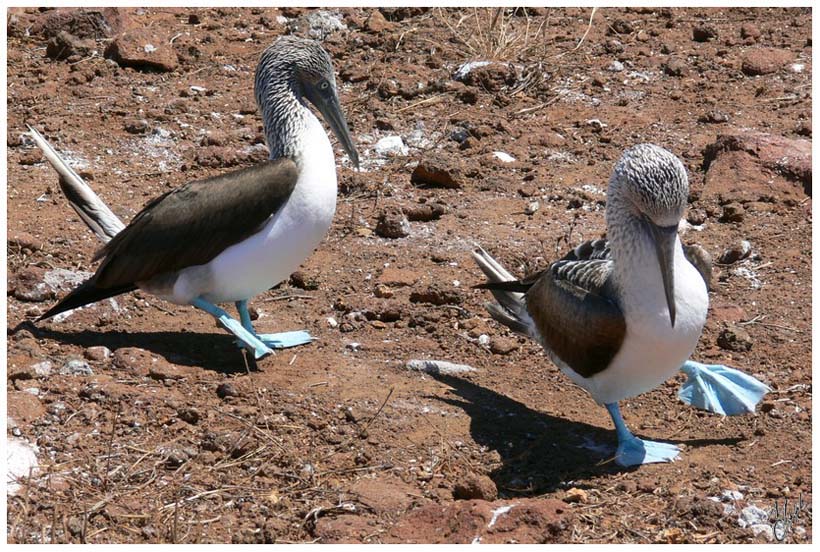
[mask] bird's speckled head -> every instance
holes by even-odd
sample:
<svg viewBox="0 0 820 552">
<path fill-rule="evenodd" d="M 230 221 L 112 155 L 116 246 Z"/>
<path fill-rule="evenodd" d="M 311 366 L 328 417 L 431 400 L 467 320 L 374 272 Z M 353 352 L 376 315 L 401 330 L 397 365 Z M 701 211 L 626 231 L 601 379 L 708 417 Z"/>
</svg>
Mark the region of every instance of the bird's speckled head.
<svg viewBox="0 0 820 552">
<path fill-rule="evenodd" d="M 332 63 L 329 55 L 318 42 L 289 35 L 279 37 L 274 43 L 265 50 L 259 62 L 256 77 L 258 88 L 260 79 L 287 80 L 297 94 L 303 95 L 305 86 L 312 85 L 325 81 L 335 89 L 335 78 Z"/>
<path fill-rule="evenodd" d="M 358 155 L 350 135 L 346 119 L 341 108 L 331 58 L 318 42 L 293 36 L 281 36 L 262 54 L 255 74 L 255 95 L 261 112 L 271 158 L 283 156 L 292 156 L 299 145 L 299 137 L 309 113 L 307 102 L 313 104 L 325 119 L 341 143 L 354 165 L 358 167 Z"/>
<path fill-rule="evenodd" d="M 614 200 L 620 209 L 631 207 L 635 209 L 634 215 L 645 215 L 656 225 L 664 227 L 677 226 L 683 214 L 687 201 L 689 190 L 687 172 L 681 161 L 673 154 L 664 148 L 651 144 L 640 144 L 626 150 L 616 165 L 609 182 L 608 203 Z"/>
</svg>

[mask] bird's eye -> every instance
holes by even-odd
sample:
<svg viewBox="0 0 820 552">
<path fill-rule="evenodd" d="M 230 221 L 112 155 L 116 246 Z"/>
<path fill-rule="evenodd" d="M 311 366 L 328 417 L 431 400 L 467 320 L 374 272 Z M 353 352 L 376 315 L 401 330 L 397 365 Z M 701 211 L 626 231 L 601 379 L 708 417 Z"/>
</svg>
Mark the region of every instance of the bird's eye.
<svg viewBox="0 0 820 552">
<path fill-rule="evenodd" d="M 319 89 L 323 91 L 324 91 L 328 90 L 329 86 L 329 82 L 327 81 L 322 81 L 319 85 Z"/>
</svg>

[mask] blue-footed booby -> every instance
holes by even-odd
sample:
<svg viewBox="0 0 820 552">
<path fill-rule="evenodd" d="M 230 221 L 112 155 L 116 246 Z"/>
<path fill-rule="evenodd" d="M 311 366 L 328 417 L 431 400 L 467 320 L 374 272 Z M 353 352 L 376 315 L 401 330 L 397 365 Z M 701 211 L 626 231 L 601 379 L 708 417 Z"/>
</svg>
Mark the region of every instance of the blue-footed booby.
<svg viewBox="0 0 820 552">
<path fill-rule="evenodd" d="M 709 265 L 696 255 L 692 263 L 678 236 L 678 226 L 686 205 L 689 187 L 686 169 L 675 155 L 656 145 L 642 144 L 628 149 L 617 163 L 609 181 L 606 210 L 607 238 L 585 242 L 538 274 L 518 280 L 480 247 L 473 256 L 489 281 L 476 287 L 490 289 L 497 302 L 486 305 L 495 320 L 540 342 L 554 363 L 578 385 L 589 392 L 597 403 L 605 405 L 615 425 L 618 441 L 615 462 L 624 466 L 675 460 L 679 453 L 677 445 L 640 439 L 627 430 L 617 402 L 654 389 L 680 369 L 690 376 L 678 394 L 685 403 L 727 416 L 751 412 L 769 388 L 758 380 L 735 369 L 719 365 L 705 365 L 689 359 L 703 330 L 708 308 L 707 278 L 703 272 Z"/>
<path fill-rule="evenodd" d="M 247 300 L 286 279 L 317 247 L 330 226 L 336 207 L 337 182 L 334 151 L 323 127 L 306 103 L 311 102 L 325 119 L 356 167 L 359 160 L 339 101 L 331 58 L 318 42 L 287 36 L 278 38 L 262 55 L 255 73 L 255 97 L 261 113 L 271 159 L 259 165 L 188 183 L 150 201 L 126 227 L 32 128 L 34 138 L 61 177 L 60 184 L 73 208 L 105 244 L 93 257 L 101 263 L 94 274 L 38 319 L 42 319 L 138 288 L 176 304 L 192 305 L 211 314 L 259 359 L 274 349 L 307 343 L 313 338 L 305 331 L 260 335 L 255 332 L 248 311 Z M 234 301 L 241 320 L 235 320 L 215 304 Z"/>
</svg>

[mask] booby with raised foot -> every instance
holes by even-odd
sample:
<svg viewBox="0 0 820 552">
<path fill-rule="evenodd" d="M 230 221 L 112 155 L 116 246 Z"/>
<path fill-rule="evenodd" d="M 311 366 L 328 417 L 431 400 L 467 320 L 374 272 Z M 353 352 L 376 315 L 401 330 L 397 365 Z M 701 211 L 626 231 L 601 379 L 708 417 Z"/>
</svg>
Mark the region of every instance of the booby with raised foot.
<svg viewBox="0 0 820 552">
<path fill-rule="evenodd" d="M 191 305 L 209 313 L 258 359 L 275 349 L 309 343 L 312 337 L 304 331 L 259 335 L 253 328 L 247 306 L 248 300 L 286 279 L 315 249 L 326 234 L 335 212 L 337 187 L 335 157 L 327 133 L 307 104 L 313 104 L 329 125 L 356 168 L 359 160 L 339 100 L 331 58 L 318 42 L 284 35 L 264 51 L 256 69 L 254 89 L 270 154 L 269 160 L 259 165 L 188 183 L 150 201 L 126 227 L 33 128 L 32 135 L 60 176 L 60 184 L 72 207 L 105 244 L 93 258 L 101 262 L 94 275 L 67 295 L 38 320 L 138 288 L 176 304 Z M 238 322 L 216 304 L 234 302 L 239 314 Z"/>
<path fill-rule="evenodd" d="M 707 288 L 709 263 L 698 254 L 699 248 L 685 248 L 679 239 L 678 227 L 686 205 L 689 187 L 686 170 L 680 160 L 670 152 L 652 144 L 641 144 L 628 149 L 617 163 L 609 181 L 606 209 L 607 238 L 583 243 L 543 271 L 519 281 L 481 247 L 473 255 L 489 282 L 475 287 L 490 289 L 497 302 L 486 305 L 493 319 L 540 342 L 555 364 L 609 412 L 616 428 L 618 444 L 614 460 L 623 466 L 675 460 L 681 450 L 674 444 L 640 439 L 630 432 L 621 415 L 618 402 L 653 389 L 680 370 L 690 376 L 678 394 L 685 403 L 726 416 L 752 412 L 769 387 L 739 370 L 720 365 L 705 365 L 689 359 L 703 330 L 708 308 Z"/>
</svg>

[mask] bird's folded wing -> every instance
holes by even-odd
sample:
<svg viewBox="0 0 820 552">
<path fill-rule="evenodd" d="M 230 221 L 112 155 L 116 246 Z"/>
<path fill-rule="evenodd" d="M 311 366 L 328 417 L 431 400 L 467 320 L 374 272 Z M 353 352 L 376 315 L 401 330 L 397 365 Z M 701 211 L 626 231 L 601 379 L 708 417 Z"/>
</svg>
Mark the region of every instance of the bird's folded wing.
<svg viewBox="0 0 820 552">
<path fill-rule="evenodd" d="M 705 248 L 697 244 L 683 244 L 683 249 L 686 259 L 697 269 L 704 281 L 708 290 L 712 289 L 711 281 L 712 279 L 712 257 Z"/>
<path fill-rule="evenodd" d="M 97 287 L 108 288 L 147 280 L 160 274 L 207 263 L 228 247 L 241 241 L 260 230 L 266 221 L 281 208 L 293 191 L 298 175 L 294 162 L 289 159 L 278 159 L 240 170 L 202 180 L 190 182 L 153 200 L 120 232 L 97 253 L 95 259 L 103 259 L 95 277 Z"/>
<path fill-rule="evenodd" d="M 626 331 L 625 319 L 614 295 L 610 281 L 612 270 L 612 261 L 603 259 L 603 243 L 594 248 L 589 241 L 590 247 L 579 252 L 580 245 L 572 254 L 572 258 L 587 257 L 583 260 L 561 260 L 554 263 L 540 275 L 526 294 L 527 310 L 535 323 L 545 345 L 553 355 L 574 371 L 584 377 L 590 377 L 607 367 L 620 348 Z"/>
<path fill-rule="evenodd" d="M 568 253 L 560 260 L 576 261 L 593 260 L 607 260 L 611 259 L 611 253 L 608 240 L 603 238 L 583 242 Z"/>
<path fill-rule="evenodd" d="M 564 256 L 561 260 L 607 260 L 611 259 L 611 254 L 608 239 L 597 239 L 595 240 L 587 241 L 581 244 Z M 712 258 L 706 249 L 697 244 L 689 244 L 683 243 L 682 245 L 684 254 L 686 258 L 698 271 L 705 282 L 708 289 L 711 289 L 712 269 Z"/>
</svg>

